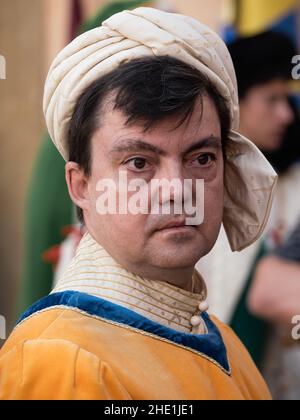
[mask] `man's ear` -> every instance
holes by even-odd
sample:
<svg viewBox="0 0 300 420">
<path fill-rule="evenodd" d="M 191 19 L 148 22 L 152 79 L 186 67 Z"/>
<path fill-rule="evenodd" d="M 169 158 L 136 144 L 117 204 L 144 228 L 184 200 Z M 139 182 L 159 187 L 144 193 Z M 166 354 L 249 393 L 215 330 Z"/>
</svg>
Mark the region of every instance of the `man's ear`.
<svg viewBox="0 0 300 420">
<path fill-rule="evenodd" d="M 87 176 L 82 168 L 77 163 L 71 162 L 67 162 L 65 166 L 65 173 L 66 181 L 68 186 L 69 194 L 73 202 L 79 207 L 84 210 L 88 209 L 89 205 L 88 184 L 88 180 Z"/>
</svg>

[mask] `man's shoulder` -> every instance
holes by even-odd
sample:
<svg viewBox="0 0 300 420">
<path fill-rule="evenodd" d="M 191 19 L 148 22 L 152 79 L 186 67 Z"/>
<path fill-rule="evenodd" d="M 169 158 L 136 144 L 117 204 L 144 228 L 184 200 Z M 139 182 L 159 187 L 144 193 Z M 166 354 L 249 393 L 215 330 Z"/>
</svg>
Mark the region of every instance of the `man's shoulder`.
<svg viewBox="0 0 300 420">
<path fill-rule="evenodd" d="M 0 399 L 71 399 L 74 391 L 74 378 L 83 376 L 84 371 L 88 376 L 90 381 L 97 385 L 97 378 L 102 362 L 96 354 L 84 347 L 83 342 L 80 338 L 76 340 L 76 336 L 72 332 L 72 320 L 76 323 L 76 316 L 78 321 L 80 314 L 74 314 L 72 319 L 65 309 L 59 308 L 52 308 L 33 314 L 20 323 L 11 334 L 0 352 Z M 79 391 L 76 387 L 76 392 L 84 392 L 81 385 Z M 80 326 L 76 330 L 80 330 Z"/>
<path fill-rule="evenodd" d="M 90 349 L 89 345 L 86 349 L 82 340 L 77 340 L 66 332 L 59 333 L 59 329 L 64 329 L 62 310 L 50 310 L 44 313 L 37 314 L 24 322 L 14 331 L 3 348 L 0 352 L 0 399 L 102 399 L 110 390 L 110 384 L 114 390 L 114 386 L 117 381 L 109 365 Z M 107 374 L 111 381 L 105 389 L 101 388 L 103 372 Z M 49 329 L 57 320 L 57 324 L 52 334 Z M 124 394 L 118 388 L 116 399 Z M 31 326 L 36 329 L 35 333 L 30 333 Z M 38 328 L 42 334 L 38 336 Z M 40 324 L 35 327 L 35 323 Z"/>
<path fill-rule="evenodd" d="M 74 311 L 70 314 L 71 310 L 63 308 L 49 308 L 49 309 L 37 312 L 20 322 L 15 328 L 5 343 L 0 351 L 0 359 L 10 352 L 17 348 L 24 349 L 22 348 L 30 349 L 33 353 L 35 348 L 39 347 L 41 351 L 46 344 L 53 347 L 56 343 L 60 348 L 64 346 L 80 346 L 78 338 L 74 337 L 74 328 L 72 327 L 72 323 L 77 323 L 78 327 L 76 331 L 80 331 L 81 318 L 83 318 L 83 314 Z"/>
</svg>

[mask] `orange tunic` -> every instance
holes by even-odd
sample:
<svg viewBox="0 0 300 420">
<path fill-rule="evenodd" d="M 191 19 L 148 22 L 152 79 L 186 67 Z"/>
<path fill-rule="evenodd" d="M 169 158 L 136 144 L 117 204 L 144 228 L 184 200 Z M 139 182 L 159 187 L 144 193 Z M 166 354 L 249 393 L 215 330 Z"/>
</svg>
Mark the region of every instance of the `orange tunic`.
<svg viewBox="0 0 300 420">
<path fill-rule="evenodd" d="M 155 323 L 129 310 L 110 302 L 77 292 L 65 292 L 48 296 L 30 309 L 25 315 L 0 352 L 0 399 L 102 399 L 147 400 L 151 399 L 184 400 L 215 399 L 270 399 L 270 394 L 263 380 L 242 344 L 230 329 L 213 318 L 212 320 L 206 315 L 208 334 L 204 336 L 197 336 L 178 332 Z"/>
</svg>

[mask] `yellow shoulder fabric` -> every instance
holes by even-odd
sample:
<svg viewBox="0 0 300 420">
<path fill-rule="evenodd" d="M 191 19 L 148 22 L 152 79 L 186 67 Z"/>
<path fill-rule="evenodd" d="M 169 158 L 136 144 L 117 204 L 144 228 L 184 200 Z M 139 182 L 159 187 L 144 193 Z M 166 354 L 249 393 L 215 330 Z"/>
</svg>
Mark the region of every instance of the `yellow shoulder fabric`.
<svg viewBox="0 0 300 420">
<path fill-rule="evenodd" d="M 22 342 L 15 347 L 2 358 L 0 364 L 0 399 L 33 400 L 86 400 L 91 399 L 95 400 L 110 399 L 131 399 L 129 394 L 120 383 L 108 364 L 102 361 L 95 355 L 68 341 L 60 340 L 37 339 Z"/>
</svg>

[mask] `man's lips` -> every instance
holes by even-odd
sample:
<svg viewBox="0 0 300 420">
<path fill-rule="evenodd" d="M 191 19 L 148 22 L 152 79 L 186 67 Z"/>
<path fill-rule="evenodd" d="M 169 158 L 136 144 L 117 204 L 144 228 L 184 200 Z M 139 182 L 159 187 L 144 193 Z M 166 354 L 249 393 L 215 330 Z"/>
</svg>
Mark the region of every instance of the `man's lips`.
<svg viewBox="0 0 300 420">
<path fill-rule="evenodd" d="M 179 220 L 171 220 L 159 226 L 156 230 L 157 231 L 167 230 L 185 228 L 191 227 L 193 226 L 186 225 L 185 219 L 181 219 Z"/>
</svg>

